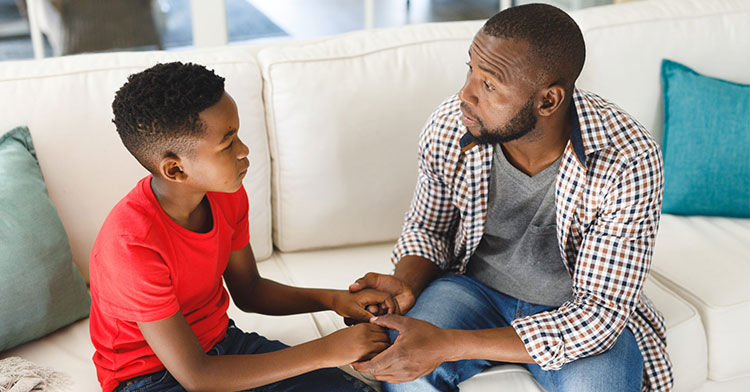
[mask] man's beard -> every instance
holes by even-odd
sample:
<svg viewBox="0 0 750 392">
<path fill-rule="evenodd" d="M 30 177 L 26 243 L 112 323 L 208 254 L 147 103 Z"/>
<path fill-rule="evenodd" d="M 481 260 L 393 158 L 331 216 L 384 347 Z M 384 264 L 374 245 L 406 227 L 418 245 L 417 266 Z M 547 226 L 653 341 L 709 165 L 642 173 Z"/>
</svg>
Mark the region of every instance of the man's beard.
<svg viewBox="0 0 750 392">
<path fill-rule="evenodd" d="M 497 144 L 509 142 L 520 138 L 527 135 L 535 128 L 536 122 L 536 118 L 533 111 L 533 97 L 530 97 L 529 99 L 514 117 L 504 126 L 498 129 L 490 130 L 485 127 L 481 120 L 475 117 L 480 126 L 479 136 L 474 138 L 478 144 Z"/>
</svg>

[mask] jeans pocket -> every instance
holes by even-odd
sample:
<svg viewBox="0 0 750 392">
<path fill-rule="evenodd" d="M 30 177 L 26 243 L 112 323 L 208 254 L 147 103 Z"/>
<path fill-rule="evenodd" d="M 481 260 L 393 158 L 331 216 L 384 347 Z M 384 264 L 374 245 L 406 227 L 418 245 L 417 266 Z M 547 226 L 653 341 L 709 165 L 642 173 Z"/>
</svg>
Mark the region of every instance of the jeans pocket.
<svg viewBox="0 0 750 392">
<path fill-rule="evenodd" d="M 163 371 L 155 374 L 151 376 L 151 386 L 156 385 L 161 383 L 165 381 L 169 375 L 169 372 L 166 370 Z"/>
<path fill-rule="evenodd" d="M 170 384 L 173 384 L 172 380 L 173 380 L 168 371 L 164 370 L 165 371 L 154 373 L 149 377 L 145 379 L 140 387 L 133 392 L 154 392 L 166 390 L 170 390 L 169 388 Z"/>
</svg>

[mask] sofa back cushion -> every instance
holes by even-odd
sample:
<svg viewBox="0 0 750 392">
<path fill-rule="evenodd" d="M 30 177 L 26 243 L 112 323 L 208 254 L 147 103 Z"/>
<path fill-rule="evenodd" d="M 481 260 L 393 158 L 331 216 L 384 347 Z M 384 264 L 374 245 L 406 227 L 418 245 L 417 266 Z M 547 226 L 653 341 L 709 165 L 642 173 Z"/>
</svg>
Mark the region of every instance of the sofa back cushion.
<svg viewBox="0 0 750 392">
<path fill-rule="evenodd" d="M 115 130 L 111 106 L 114 94 L 132 73 L 140 71 L 159 62 L 188 61 L 202 64 L 226 78 L 226 90 L 234 97 L 239 109 L 240 135 L 251 150 L 251 167 L 244 181 L 251 205 L 251 241 L 258 259 L 269 257 L 272 252 L 270 210 L 270 165 L 262 104 L 260 72 L 252 53 L 242 47 L 180 52 L 141 52 L 82 55 L 34 61 L 4 62 L 0 70 L 0 96 L 4 97 L 0 110 L 0 129 L 9 129 L 18 124 L 25 124 L 29 126 L 50 197 L 57 209 L 69 237 L 74 261 L 88 280 L 89 253 L 100 226 L 111 209 L 147 172 L 124 148 Z"/>
<path fill-rule="evenodd" d="M 466 72 L 467 52 L 472 38 L 483 22 L 442 23 L 352 33 L 311 43 L 267 48 L 259 52 L 258 59 L 262 67 L 267 120 L 273 167 L 273 184 L 274 244 L 283 251 L 389 241 L 398 236 L 410 201 L 417 175 L 417 142 L 419 134 L 431 113 L 441 101 L 461 88 Z"/>
<path fill-rule="evenodd" d="M 663 137 L 663 107 L 660 76 L 662 59 L 669 59 L 687 65 L 700 74 L 744 84 L 750 83 L 750 22 L 750 2 L 743 0 L 662 0 L 658 1 L 640 1 L 632 3 L 582 9 L 571 14 L 578 23 L 584 35 L 587 47 L 586 62 L 578 83 L 579 87 L 596 93 L 614 102 L 632 115 L 646 127 L 661 144 Z"/>
</svg>

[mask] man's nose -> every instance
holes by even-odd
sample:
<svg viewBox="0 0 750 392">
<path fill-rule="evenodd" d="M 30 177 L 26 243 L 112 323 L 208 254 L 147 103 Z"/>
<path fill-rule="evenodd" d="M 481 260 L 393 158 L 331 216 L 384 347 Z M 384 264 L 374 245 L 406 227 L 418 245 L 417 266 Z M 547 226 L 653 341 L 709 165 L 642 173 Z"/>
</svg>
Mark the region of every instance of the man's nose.
<svg viewBox="0 0 750 392">
<path fill-rule="evenodd" d="M 467 77 L 466 81 L 463 87 L 459 90 L 458 97 L 460 101 L 464 102 L 473 106 L 477 104 L 477 99 L 474 88 L 473 78 Z"/>
</svg>

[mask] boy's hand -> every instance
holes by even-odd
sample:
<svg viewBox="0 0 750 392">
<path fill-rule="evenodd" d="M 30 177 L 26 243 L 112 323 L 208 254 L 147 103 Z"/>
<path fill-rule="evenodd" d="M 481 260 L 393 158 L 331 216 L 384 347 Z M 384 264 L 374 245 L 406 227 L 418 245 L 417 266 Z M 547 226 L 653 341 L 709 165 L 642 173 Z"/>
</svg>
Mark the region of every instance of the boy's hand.
<svg viewBox="0 0 750 392">
<path fill-rule="evenodd" d="M 393 312 L 396 314 L 402 314 L 408 311 L 414 304 L 416 299 L 411 288 L 398 278 L 392 275 L 388 275 L 370 272 L 353 283 L 349 287 L 349 292 L 356 293 L 368 289 L 374 289 L 383 292 L 389 293 L 396 301 L 399 308 L 399 312 Z M 375 311 L 374 307 L 367 310 Z M 380 315 L 385 313 L 378 312 Z"/>
<path fill-rule="evenodd" d="M 334 291 L 331 301 L 331 309 L 343 317 L 348 326 L 358 322 L 367 322 L 374 316 L 378 316 L 384 314 L 400 314 L 398 304 L 390 294 L 372 289 L 367 289 L 352 293 L 341 290 Z"/>
<path fill-rule="evenodd" d="M 367 361 L 385 349 L 390 345 L 390 341 L 385 329 L 379 326 L 368 323 L 362 323 L 339 330 L 321 339 L 324 343 L 326 356 L 325 363 L 325 367 L 334 367 L 341 366 L 360 361 Z"/>
</svg>

